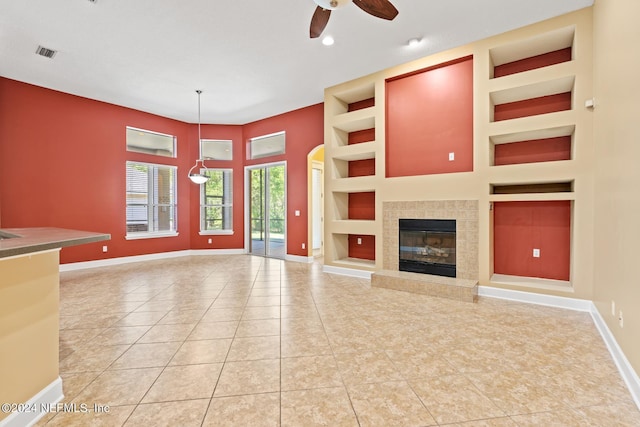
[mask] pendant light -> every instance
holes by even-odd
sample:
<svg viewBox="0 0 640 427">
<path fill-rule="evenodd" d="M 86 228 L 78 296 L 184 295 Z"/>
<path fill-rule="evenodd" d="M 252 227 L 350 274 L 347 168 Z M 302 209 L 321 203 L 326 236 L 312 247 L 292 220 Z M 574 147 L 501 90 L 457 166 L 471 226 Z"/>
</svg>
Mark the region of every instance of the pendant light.
<svg viewBox="0 0 640 427">
<path fill-rule="evenodd" d="M 206 173 L 208 170 L 205 165 L 203 159 L 197 159 L 195 165 L 189 170 L 188 175 L 192 182 L 198 184 L 202 184 L 208 181 L 209 177 Z M 196 90 L 198 97 L 198 141 L 199 149 L 200 151 L 201 137 L 201 117 L 200 96 L 202 92 L 201 90 Z M 201 163 L 202 168 L 205 168 L 205 173 L 199 170 L 193 171 L 198 167 L 198 163 Z"/>
</svg>

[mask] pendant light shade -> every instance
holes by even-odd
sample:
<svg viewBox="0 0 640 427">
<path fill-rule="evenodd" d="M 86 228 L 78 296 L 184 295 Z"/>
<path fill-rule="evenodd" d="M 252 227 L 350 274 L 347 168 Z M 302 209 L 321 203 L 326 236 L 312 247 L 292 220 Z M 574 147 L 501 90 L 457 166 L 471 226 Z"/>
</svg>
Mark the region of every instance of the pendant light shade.
<svg viewBox="0 0 640 427">
<path fill-rule="evenodd" d="M 188 175 L 192 182 L 198 184 L 202 184 L 208 181 L 209 177 L 206 173 L 207 169 L 205 165 L 203 159 L 198 159 L 193 167 L 189 170 Z M 198 97 L 198 144 L 200 147 L 201 139 L 201 117 L 200 96 L 202 92 L 201 90 L 196 90 Z M 198 167 L 198 163 L 200 163 L 205 172 L 204 172 L 196 168 Z"/>
</svg>

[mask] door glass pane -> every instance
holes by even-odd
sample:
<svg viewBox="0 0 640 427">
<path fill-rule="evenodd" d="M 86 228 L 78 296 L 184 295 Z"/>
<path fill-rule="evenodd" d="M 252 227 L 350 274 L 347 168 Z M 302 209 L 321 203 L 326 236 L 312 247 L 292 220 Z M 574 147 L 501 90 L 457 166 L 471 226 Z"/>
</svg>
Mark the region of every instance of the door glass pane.
<svg viewBox="0 0 640 427">
<path fill-rule="evenodd" d="M 267 181 L 268 195 L 267 199 L 268 205 L 268 224 L 267 255 L 273 257 L 284 258 L 285 254 L 285 167 L 281 165 L 267 168 Z"/>
<path fill-rule="evenodd" d="M 266 255 L 265 248 L 265 202 L 264 169 L 254 169 L 250 170 L 250 237 L 250 245 L 249 252 L 256 255 Z"/>
</svg>

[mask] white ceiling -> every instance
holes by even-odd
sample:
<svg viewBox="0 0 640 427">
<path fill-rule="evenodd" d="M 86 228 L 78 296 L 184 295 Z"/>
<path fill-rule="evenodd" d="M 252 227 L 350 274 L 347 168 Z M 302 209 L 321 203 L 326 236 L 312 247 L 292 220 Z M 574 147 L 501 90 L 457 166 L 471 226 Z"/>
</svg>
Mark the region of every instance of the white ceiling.
<svg viewBox="0 0 640 427">
<path fill-rule="evenodd" d="M 333 13 L 324 34 L 331 34 L 337 42 L 332 47 L 322 46 L 321 39 L 309 39 L 309 23 L 316 6 L 313 0 L 98 0 L 94 4 L 88 0 L 0 0 L 0 76 L 193 123 L 197 122 L 197 88 L 202 90 L 202 123 L 243 124 L 323 101 L 324 88 L 427 55 L 592 5 L 594 0 L 391 0 L 400 13 L 394 21 L 385 21 L 368 15 L 351 3 Z M 59 51 L 52 61 L 34 53 L 38 44 Z M 415 36 L 423 40 L 417 49 L 409 49 L 405 43 Z"/>
</svg>

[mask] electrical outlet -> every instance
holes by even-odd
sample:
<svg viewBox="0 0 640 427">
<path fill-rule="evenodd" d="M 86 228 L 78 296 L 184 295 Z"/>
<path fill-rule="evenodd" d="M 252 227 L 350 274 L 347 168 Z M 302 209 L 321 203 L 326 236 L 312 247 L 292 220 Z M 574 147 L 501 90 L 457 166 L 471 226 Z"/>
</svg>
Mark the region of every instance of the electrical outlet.
<svg viewBox="0 0 640 427">
<path fill-rule="evenodd" d="M 540 249 L 536 248 L 534 248 L 533 251 L 533 257 L 535 258 L 539 258 L 540 256 Z"/>
<path fill-rule="evenodd" d="M 362 244 L 362 238 L 358 237 L 357 240 L 357 244 L 360 245 Z"/>
<path fill-rule="evenodd" d="M 619 324 L 622 329 L 624 327 L 623 314 L 623 313 L 620 309 L 619 314 Z"/>
<path fill-rule="evenodd" d="M 614 316 L 615 316 L 616 312 L 616 306 L 615 301 L 612 300 L 611 303 L 611 315 Z"/>
<path fill-rule="evenodd" d="M 108 251 L 108 247 L 107 245 L 103 245 L 102 250 L 103 253 L 107 253 Z"/>
<path fill-rule="evenodd" d="M 302 243 L 302 248 L 303 250 L 306 249 L 306 244 L 304 243 Z"/>
<path fill-rule="evenodd" d="M 212 244 L 212 240 L 210 237 L 208 240 L 208 244 Z"/>
<path fill-rule="evenodd" d="M 450 152 L 448 156 L 449 161 L 454 161 L 455 157 L 455 153 L 454 152 Z"/>
</svg>

